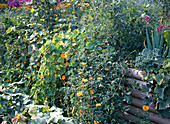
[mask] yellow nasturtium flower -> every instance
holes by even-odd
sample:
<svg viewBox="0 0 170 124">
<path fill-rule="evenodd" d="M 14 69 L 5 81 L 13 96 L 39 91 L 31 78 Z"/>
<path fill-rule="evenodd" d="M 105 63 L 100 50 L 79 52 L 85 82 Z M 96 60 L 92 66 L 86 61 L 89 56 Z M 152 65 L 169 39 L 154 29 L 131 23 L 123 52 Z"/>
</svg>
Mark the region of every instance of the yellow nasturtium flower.
<svg viewBox="0 0 170 124">
<path fill-rule="evenodd" d="M 82 74 L 84 72 L 80 72 L 77 74 Z"/>
<path fill-rule="evenodd" d="M 86 65 L 86 63 L 82 62 L 79 64 Z"/>
<path fill-rule="evenodd" d="M 77 96 L 80 96 L 84 94 L 81 92 L 79 92 L 78 91 Z"/>
<path fill-rule="evenodd" d="M 19 64 L 18 62 L 17 67 L 20 66 L 20 62 Z"/>
<path fill-rule="evenodd" d="M 95 107 L 101 106 L 101 104 L 99 103 L 95 105 L 97 106 Z"/>
<path fill-rule="evenodd" d="M 84 82 L 88 82 L 88 80 L 83 78 L 82 81 Z"/>
</svg>

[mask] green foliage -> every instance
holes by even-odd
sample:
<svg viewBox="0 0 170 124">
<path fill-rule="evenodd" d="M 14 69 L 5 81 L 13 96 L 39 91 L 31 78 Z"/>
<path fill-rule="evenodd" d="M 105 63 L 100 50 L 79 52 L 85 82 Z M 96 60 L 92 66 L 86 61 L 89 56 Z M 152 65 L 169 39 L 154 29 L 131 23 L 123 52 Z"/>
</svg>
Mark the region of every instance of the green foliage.
<svg viewBox="0 0 170 124">
<path fill-rule="evenodd" d="M 123 120 L 119 120 L 117 116 L 119 113 L 119 111 L 125 112 L 130 108 L 127 106 L 122 104 L 123 102 L 130 103 L 130 98 L 131 90 L 129 86 L 125 87 L 123 82 L 127 80 L 124 77 L 126 66 L 122 63 L 117 61 L 118 59 L 118 54 L 115 49 L 115 48 L 106 43 L 102 43 L 101 41 L 96 39 L 92 37 L 88 37 L 88 40 L 84 44 L 80 46 L 80 48 L 73 59 L 73 61 L 77 61 L 76 67 L 74 66 L 72 74 L 69 79 L 66 83 L 65 93 L 65 97 L 64 101 L 66 106 L 68 115 L 72 116 L 76 119 L 77 123 L 91 123 L 95 122 L 106 123 L 112 123 L 123 122 Z"/>
<path fill-rule="evenodd" d="M 144 49 L 136 59 L 136 67 L 137 67 L 141 70 L 143 70 L 147 72 L 147 76 L 142 80 L 145 80 L 151 82 L 147 85 L 142 87 L 143 92 L 147 94 L 150 92 L 152 92 L 154 93 L 153 97 L 143 99 L 146 104 L 156 103 L 158 112 L 165 118 L 169 117 L 168 116 L 168 114 L 167 114 L 169 110 L 168 105 L 169 107 L 169 100 L 170 100 L 168 96 L 169 92 L 169 79 L 170 81 L 169 64 L 170 62 L 168 58 L 166 59 L 162 58 L 159 54 L 159 49 L 156 49 L 156 48 L 152 50 L 148 49 Z"/>
</svg>

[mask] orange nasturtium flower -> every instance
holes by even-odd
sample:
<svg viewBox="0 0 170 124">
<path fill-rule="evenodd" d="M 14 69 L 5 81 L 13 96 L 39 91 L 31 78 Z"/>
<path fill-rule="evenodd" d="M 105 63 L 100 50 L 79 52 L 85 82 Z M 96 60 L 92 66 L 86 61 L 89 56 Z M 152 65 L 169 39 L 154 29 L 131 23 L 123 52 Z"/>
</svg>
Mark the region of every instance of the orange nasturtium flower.
<svg viewBox="0 0 170 124">
<path fill-rule="evenodd" d="M 106 68 L 104 69 L 107 71 L 110 69 Z"/>
<path fill-rule="evenodd" d="M 77 96 L 80 96 L 84 94 L 81 92 L 79 92 L 78 91 Z"/>
<path fill-rule="evenodd" d="M 83 78 L 82 81 L 84 82 L 88 82 L 88 80 Z"/>
<path fill-rule="evenodd" d="M 94 79 L 92 78 L 94 77 L 90 77 L 90 80 Z"/>
<path fill-rule="evenodd" d="M 65 75 L 63 75 L 62 77 L 63 81 L 65 79 Z"/>
<path fill-rule="evenodd" d="M 94 121 L 94 124 L 99 124 L 99 121 Z"/>
<path fill-rule="evenodd" d="M 7 82 L 9 82 L 9 79 L 7 79 Z"/>
<path fill-rule="evenodd" d="M 37 66 L 40 66 L 40 62 L 39 63 L 38 61 Z"/>
<path fill-rule="evenodd" d="M 142 107 L 144 111 L 148 111 L 149 110 L 149 106 L 144 105 L 143 107 Z"/>
<path fill-rule="evenodd" d="M 97 106 L 95 107 L 101 106 L 101 104 L 99 103 L 95 105 Z"/>
<path fill-rule="evenodd" d="M 94 94 L 93 90 L 90 90 L 90 93 L 91 95 Z"/>
<path fill-rule="evenodd" d="M 83 112 L 81 109 L 79 113 L 81 116 Z"/>
<path fill-rule="evenodd" d="M 23 63 L 26 64 L 26 62 Z"/>
<path fill-rule="evenodd" d="M 65 57 L 65 54 L 61 54 L 61 57 Z"/>
<path fill-rule="evenodd" d="M 39 78 L 42 78 L 42 75 L 40 75 Z"/>
<path fill-rule="evenodd" d="M 81 83 L 81 87 L 84 87 L 86 85 L 82 84 Z"/>
<path fill-rule="evenodd" d="M 87 106 L 90 107 L 89 103 Z"/>
<path fill-rule="evenodd" d="M 70 53 L 70 55 L 73 55 L 73 53 Z"/>
</svg>

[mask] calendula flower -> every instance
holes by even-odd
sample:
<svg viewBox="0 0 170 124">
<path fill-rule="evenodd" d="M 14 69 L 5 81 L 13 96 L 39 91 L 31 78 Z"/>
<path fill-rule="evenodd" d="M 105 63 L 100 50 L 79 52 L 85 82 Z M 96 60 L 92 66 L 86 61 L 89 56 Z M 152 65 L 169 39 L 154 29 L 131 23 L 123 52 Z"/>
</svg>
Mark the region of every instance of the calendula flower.
<svg viewBox="0 0 170 124">
<path fill-rule="evenodd" d="M 101 106 L 101 104 L 99 103 L 95 105 L 97 106 L 95 107 Z"/>
<path fill-rule="evenodd" d="M 42 78 L 42 75 L 40 75 L 39 78 Z"/>
<path fill-rule="evenodd" d="M 49 18 L 52 19 L 52 17 Z"/>
<path fill-rule="evenodd" d="M 77 96 L 80 96 L 84 94 L 81 92 L 79 92 L 78 91 Z"/>
<path fill-rule="evenodd" d="M 63 80 L 66 78 L 64 74 L 62 77 L 62 81 Z"/>
<path fill-rule="evenodd" d="M 66 19 L 69 20 L 69 18 Z"/>
<path fill-rule="evenodd" d="M 65 16 L 70 16 L 68 14 Z"/>
<path fill-rule="evenodd" d="M 61 57 L 65 57 L 65 54 L 61 54 Z"/>
<path fill-rule="evenodd" d="M 24 77 L 26 74 L 27 73 L 24 73 Z"/>
<path fill-rule="evenodd" d="M 68 7 L 69 6 L 72 4 L 68 3 Z"/>
<path fill-rule="evenodd" d="M 86 85 L 82 84 L 81 83 L 81 87 L 84 87 Z"/>
<path fill-rule="evenodd" d="M 100 80 L 102 78 L 99 77 L 96 79 Z"/>
<path fill-rule="evenodd" d="M 17 67 L 20 66 L 20 62 L 19 64 L 18 62 Z"/>
<path fill-rule="evenodd" d="M 24 62 L 25 65 L 27 62 Z"/>
<path fill-rule="evenodd" d="M 79 64 L 86 65 L 86 63 L 82 62 Z"/>
<path fill-rule="evenodd" d="M 141 108 L 145 111 L 148 111 L 149 110 L 149 106 L 145 105 Z"/>
<path fill-rule="evenodd" d="M 90 107 L 89 103 L 87 106 Z"/>
<path fill-rule="evenodd" d="M 9 79 L 5 80 L 8 82 L 9 82 Z"/>
<path fill-rule="evenodd" d="M 88 80 L 83 78 L 82 81 L 84 82 L 88 82 Z"/>
<path fill-rule="evenodd" d="M 107 71 L 110 69 L 106 68 L 104 69 Z"/>
<path fill-rule="evenodd" d="M 77 74 L 82 74 L 84 72 L 80 72 Z"/>
<path fill-rule="evenodd" d="M 93 90 L 90 90 L 90 93 L 91 95 L 94 94 Z"/>
<path fill-rule="evenodd" d="M 70 53 L 70 55 L 73 55 L 73 53 Z"/>
</svg>

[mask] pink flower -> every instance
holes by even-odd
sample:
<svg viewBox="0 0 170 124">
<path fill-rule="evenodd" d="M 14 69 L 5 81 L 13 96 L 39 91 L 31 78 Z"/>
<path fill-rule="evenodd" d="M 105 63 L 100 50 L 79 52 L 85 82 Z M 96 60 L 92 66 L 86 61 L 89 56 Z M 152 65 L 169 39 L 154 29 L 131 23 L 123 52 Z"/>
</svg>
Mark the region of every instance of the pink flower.
<svg viewBox="0 0 170 124">
<path fill-rule="evenodd" d="M 145 16 L 146 23 L 149 19 L 149 16 Z"/>
<path fill-rule="evenodd" d="M 160 29 L 162 32 L 163 26 L 163 25 L 160 25 Z"/>
<path fill-rule="evenodd" d="M 60 0 L 58 0 L 58 4 L 61 4 Z"/>
<path fill-rule="evenodd" d="M 147 28 L 149 26 L 149 22 L 147 22 Z"/>
</svg>

